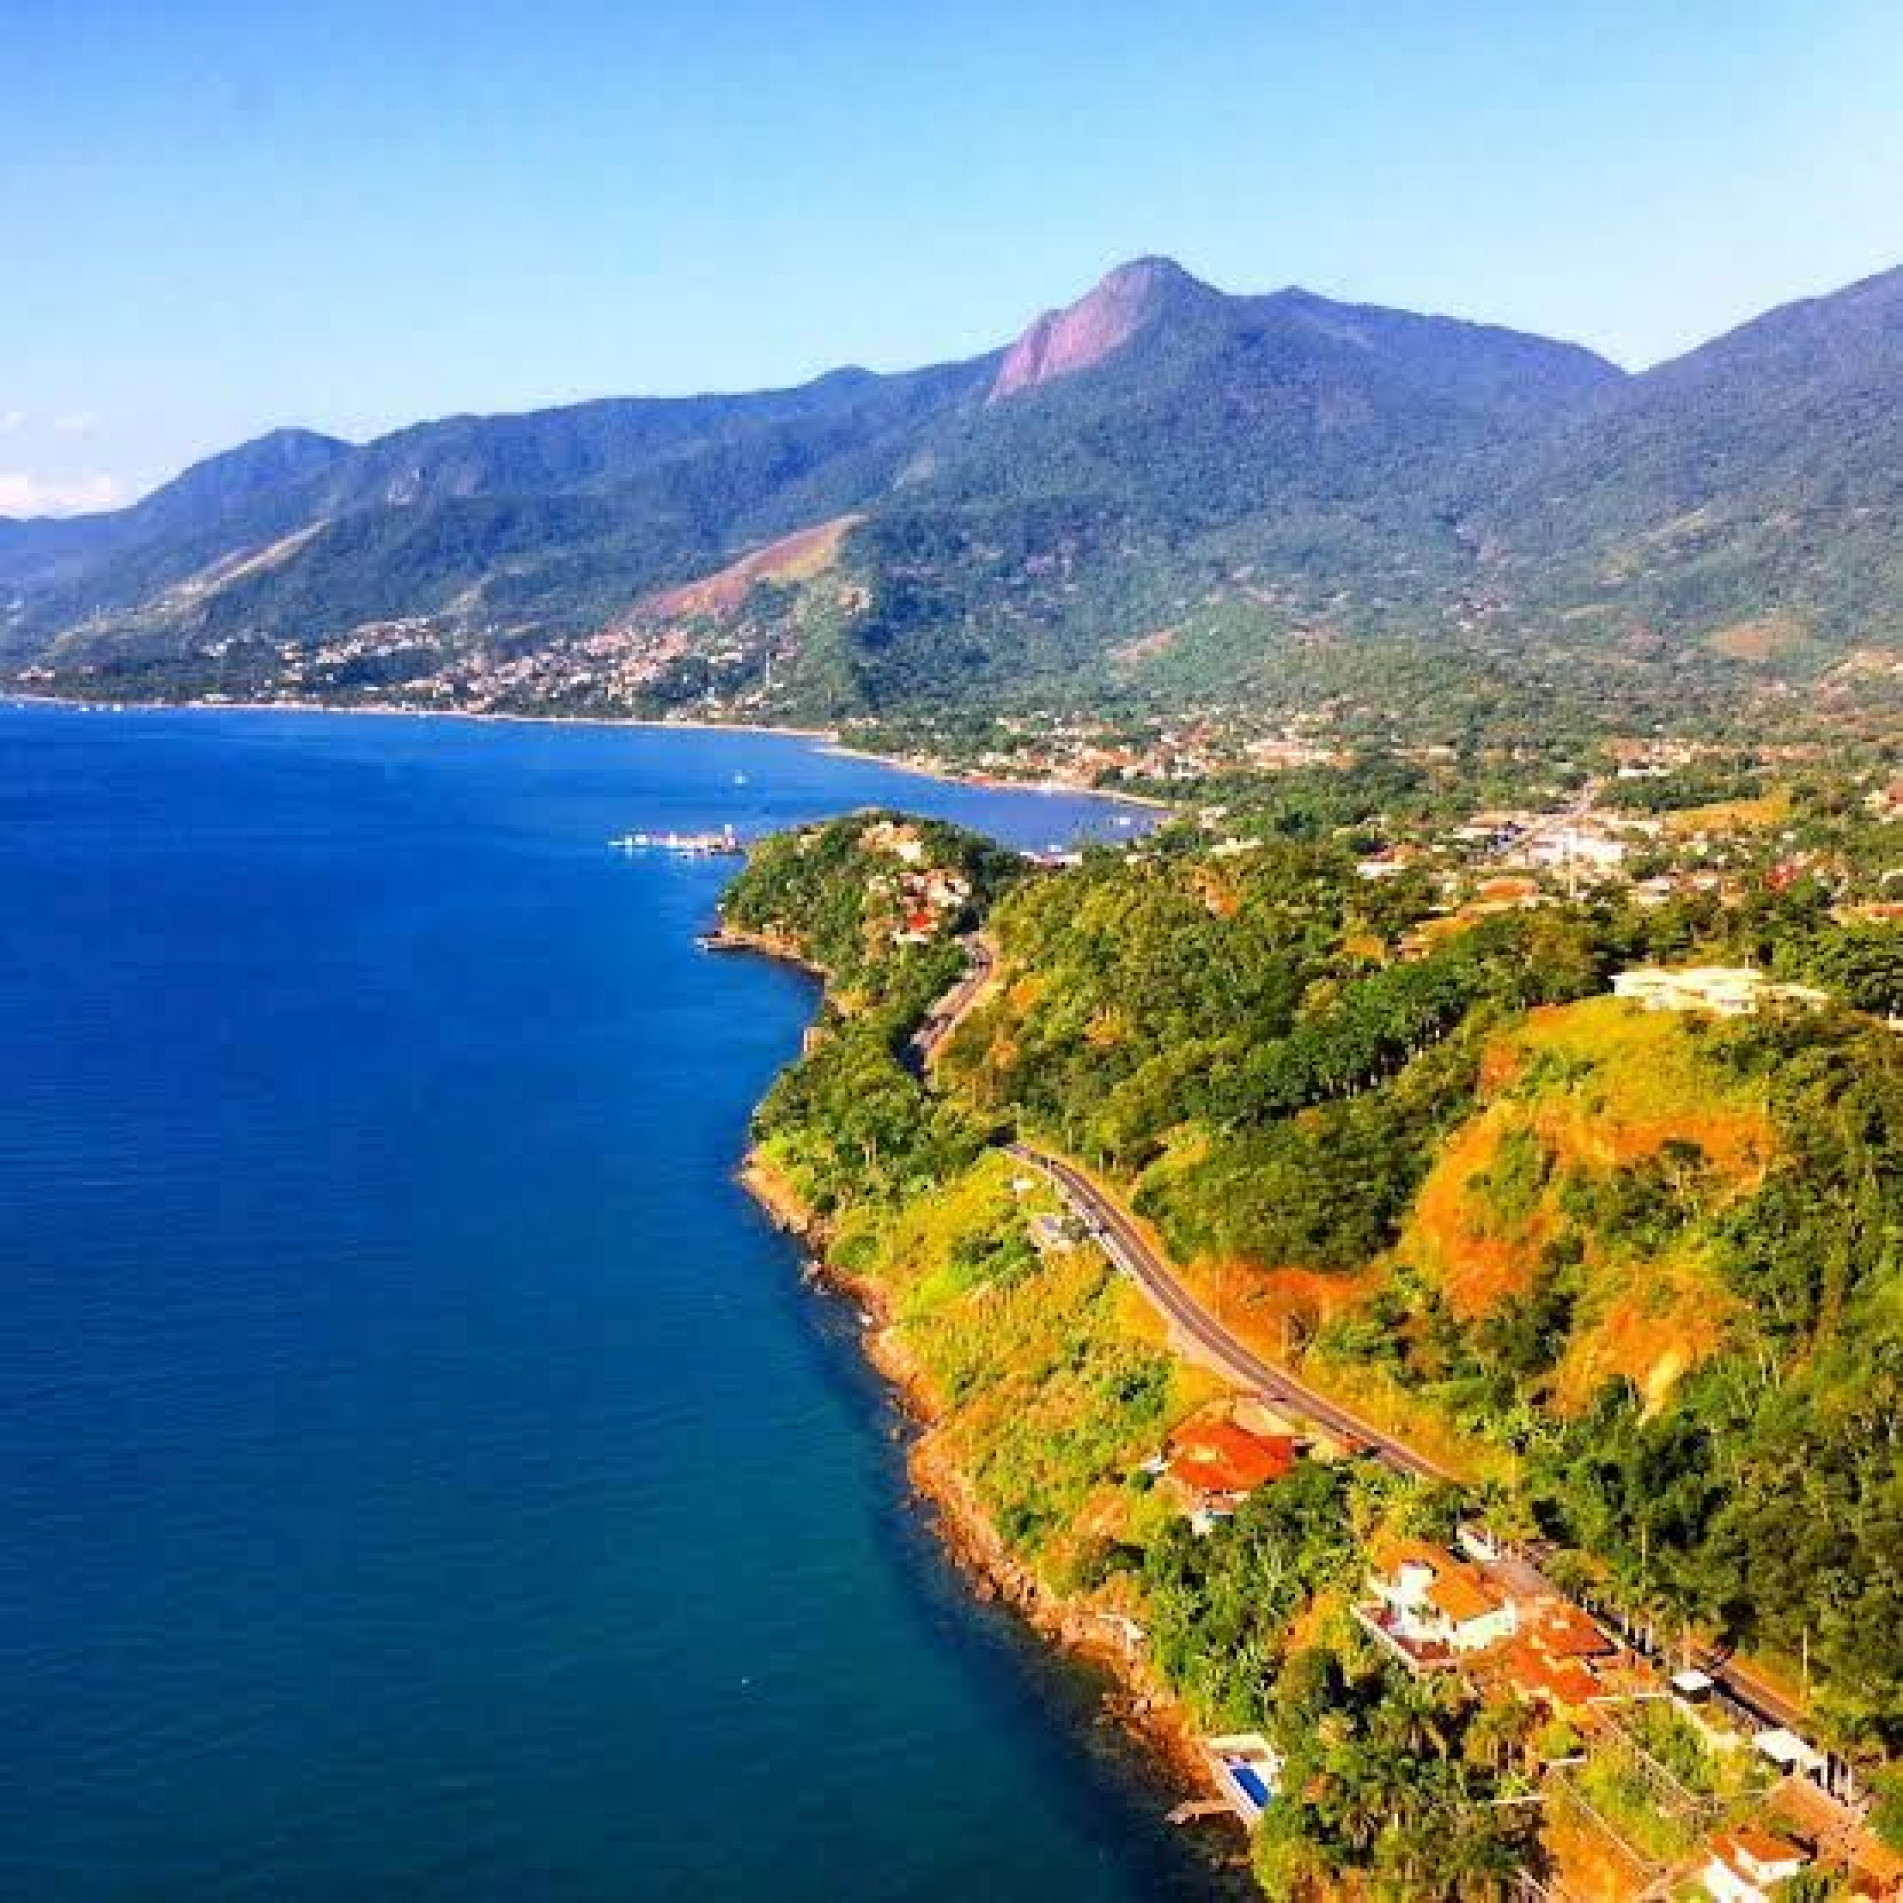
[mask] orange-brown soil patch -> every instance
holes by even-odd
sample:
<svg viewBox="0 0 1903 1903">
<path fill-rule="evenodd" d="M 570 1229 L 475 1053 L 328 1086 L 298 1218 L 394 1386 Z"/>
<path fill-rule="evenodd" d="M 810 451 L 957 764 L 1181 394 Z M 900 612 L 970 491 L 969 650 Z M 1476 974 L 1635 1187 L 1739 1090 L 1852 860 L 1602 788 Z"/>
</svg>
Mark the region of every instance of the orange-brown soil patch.
<svg viewBox="0 0 1903 1903">
<path fill-rule="evenodd" d="M 1725 658 L 1754 663 L 1770 662 L 1804 644 L 1803 631 L 1796 623 L 1785 617 L 1767 616 L 1727 625 L 1706 636 L 1703 644 L 1709 652 Z"/>
<path fill-rule="evenodd" d="M 756 584 L 766 581 L 797 581 L 811 579 L 833 565 L 845 534 L 863 518 L 856 514 L 847 514 L 796 531 L 743 556 L 713 574 L 654 595 L 642 605 L 642 614 L 659 619 L 715 617 L 736 612 Z"/>
<path fill-rule="evenodd" d="M 1698 1266 L 1660 1263 L 1628 1270 L 1626 1285 L 1600 1317 L 1577 1335 L 1554 1377 L 1551 1403 L 1562 1415 L 1583 1412 L 1607 1380 L 1630 1380 L 1638 1387 L 1648 1414 L 1662 1407 L 1681 1377 L 1716 1352 L 1739 1305 Z"/>
<path fill-rule="evenodd" d="M 1180 632 L 1173 628 L 1164 628 L 1128 640 L 1110 649 L 1110 658 L 1119 665 L 1135 666 L 1160 658 L 1177 644 Z"/>
</svg>

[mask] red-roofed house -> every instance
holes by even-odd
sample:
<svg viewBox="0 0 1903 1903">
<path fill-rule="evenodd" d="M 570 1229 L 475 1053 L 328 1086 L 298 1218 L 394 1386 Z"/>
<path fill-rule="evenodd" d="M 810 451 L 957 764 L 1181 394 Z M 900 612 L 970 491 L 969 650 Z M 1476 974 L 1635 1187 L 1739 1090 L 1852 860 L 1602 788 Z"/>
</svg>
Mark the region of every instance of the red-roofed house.
<svg viewBox="0 0 1903 1903">
<path fill-rule="evenodd" d="M 1516 1605 L 1485 1573 L 1424 1541 L 1409 1539 L 1390 1542 L 1376 1550 L 1368 1587 L 1378 1609 L 1364 1620 L 1413 1662 L 1432 1662 L 1437 1652 L 1474 1652 L 1512 1637 L 1518 1622 Z"/>
<path fill-rule="evenodd" d="M 1457 1651 L 1477 1650 L 1509 1637 L 1517 1626 L 1517 1615 L 1511 1600 L 1480 1572 L 1457 1561 L 1452 1569 L 1438 1577 L 1425 1595 L 1447 1643 Z"/>
<path fill-rule="evenodd" d="M 1604 1695 L 1604 1689 L 1590 1667 L 1579 1658 L 1550 1656 L 1535 1649 L 1522 1637 L 1507 1651 L 1501 1666 L 1503 1681 L 1522 1697 L 1559 1715 L 1576 1714 Z"/>
<path fill-rule="evenodd" d="M 1233 1511 L 1248 1495 L 1260 1487 L 1287 1476 L 1299 1459 L 1300 1443 L 1290 1436 L 1257 1434 L 1227 1419 L 1193 1421 L 1179 1428 L 1170 1440 L 1167 1458 L 1168 1476 L 1200 1516 L 1211 1517 Z"/>
<path fill-rule="evenodd" d="M 1614 1641 L 1584 1610 L 1568 1601 L 1555 1598 L 1540 1600 L 1525 1616 L 1521 1625 L 1528 1643 L 1541 1653 L 1552 1659 L 1590 1659 L 1610 1656 L 1618 1650 Z"/>
<path fill-rule="evenodd" d="M 1721 1903 L 1772 1903 L 1776 1887 L 1798 1875 L 1810 1861 L 1806 1853 L 1795 1845 L 1761 1830 L 1748 1827 L 1715 1835 L 1709 1846 L 1710 1856 L 1701 1878 L 1707 1893 Z"/>
</svg>

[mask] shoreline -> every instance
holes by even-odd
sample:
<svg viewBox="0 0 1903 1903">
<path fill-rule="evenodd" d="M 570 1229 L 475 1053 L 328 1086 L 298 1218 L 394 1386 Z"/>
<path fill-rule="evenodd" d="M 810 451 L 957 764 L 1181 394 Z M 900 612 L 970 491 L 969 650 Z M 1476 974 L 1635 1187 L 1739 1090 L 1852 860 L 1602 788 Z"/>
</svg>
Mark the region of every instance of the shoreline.
<svg viewBox="0 0 1903 1903">
<path fill-rule="evenodd" d="M 827 756 L 861 761 L 946 784 L 975 788 L 1096 799 L 1168 814 L 1177 808 L 1156 797 L 1093 787 L 1059 779 L 1013 779 L 931 764 L 848 744 L 836 729 L 783 723 L 697 718 L 672 719 L 600 714 L 526 713 L 388 704 L 352 704 L 311 701 L 226 700 L 111 700 L 10 690 L 0 695 L 0 706 L 53 707 L 100 713 L 223 713 L 308 714 L 446 721 L 483 725 L 505 724 L 756 735 L 801 740 Z"/>
<path fill-rule="evenodd" d="M 841 1268 L 827 1257 L 828 1229 L 778 1170 L 750 1148 L 734 1175 L 771 1224 L 799 1244 L 806 1254 L 805 1278 L 830 1295 L 853 1302 L 869 1320 L 860 1337 L 860 1351 L 889 1389 L 911 1432 L 905 1455 L 906 1475 L 947 1558 L 981 1602 L 1000 1601 L 1040 1640 L 1101 1673 L 1109 1686 L 1100 1699 L 1101 1714 L 1141 1750 L 1161 1794 L 1219 1795 L 1200 1746 L 1200 1733 L 1182 1703 L 1156 1676 L 1114 1618 L 1051 1589 L 1008 1552 L 1001 1534 L 975 1495 L 968 1477 L 933 1444 L 943 1413 L 903 1341 L 888 1292 L 878 1283 Z"/>
<path fill-rule="evenodd" d="M 822 984 L 827 980 L 825 970 L 792 945 L 771 935 L 729 926 L 723 923 L 717 929 L 700 935 L 696 942 L 702 950 L 720 953 L 744 953 L 762 957 L 793 967 Z"/>
</svg>

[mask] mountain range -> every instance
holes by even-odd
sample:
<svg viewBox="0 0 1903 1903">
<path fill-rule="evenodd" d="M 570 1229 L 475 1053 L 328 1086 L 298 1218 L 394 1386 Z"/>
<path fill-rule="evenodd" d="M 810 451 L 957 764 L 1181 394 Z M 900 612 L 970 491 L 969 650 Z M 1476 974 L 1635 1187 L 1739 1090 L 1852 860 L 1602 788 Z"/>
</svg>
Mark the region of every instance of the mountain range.
<svg viewBox="0 0 1903 1903">
<path fill-rule="evenodd" d="M 796 389 L 735 396 L 604 400 L 530 413 L 424 422 L 358 446 L 304 430 L 282 430 L 197 465 L 127 510 L 0 524 L 0 667 L 18 684 L 107 697 L 263 694 L 531 710 L 663 713 L 689 706 L 812 719 L 973 706 L 1170 705 L 1382 693 L 1405 679 L 1409 698 L 1459 709 L 1499 693 L 1645 713 L 1772 687 L 1851 697 L 1897 679 L 1903 578 L 1903 270 L 1772 312 L 1674 361 L 1634 376 L 1578 346 L 1469 322 L 1333 301 L 1302 290 L 1229 296 L 1162 258 L 1141 258 L 987 355 L 892 376 L 845 368 Z"/>
</svg>

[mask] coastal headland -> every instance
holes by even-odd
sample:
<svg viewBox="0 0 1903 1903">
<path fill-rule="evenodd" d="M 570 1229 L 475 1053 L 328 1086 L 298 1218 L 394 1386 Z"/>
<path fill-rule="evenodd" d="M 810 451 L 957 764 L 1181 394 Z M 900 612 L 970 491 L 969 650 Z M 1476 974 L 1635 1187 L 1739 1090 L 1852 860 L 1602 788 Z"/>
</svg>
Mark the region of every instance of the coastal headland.
<svg viewBox="0 0 1903 1903">
<path fill-rule="evenodd" d="M 1386 1369 L 1416 1338 L 1405 1316 L 1349 1327 L 1391 1265 L 1248 1270 L 1181 1241 L 1211 1233 L 1203 1170 L 1222 1133 L 1183 1134 L 1185 1109 L 1211 1100 L 1197 1065 L 1256 1063 L 1254 1089 L 1300 1113 L 1254 1171 L 1278 1170 L 1286 1203 L 1251 1218 L 1332 1250 L 1319 1199 L 1362 1251 L 1359 1199 L 1401 1194 L 1387 1225 L 1410 1237 L 1454 1195 L 1508 1197 L 1467 1161 L 1530 1089 L 1643 1093 L 1647 1118 L 1627 1146 L 1706 1156 L 1748 1187 L 1773 1130 L 1739 1110 L 1683 1025 L 1634 1015 L 1562 935 L 1603 929 L 1590 917 L 1505 923 L 1424 960 L 1370 959 L 1361 888 L 1323 851 L 1212 851 L 1189 833 L 1053 870 L 935 822 L 870 812 L 760 842 L 724 899 L 719 943 L 795 960 L 825 986 L 802 1052 L 761 1104 L 741 1180 L 865 1320 L 865 1348 L 917 1425 L 908 1468 L 961 1565 L 1044 1634 L 1115 1675 L 1114 1713 L 1155 1747 L 1174 1779 L 1215 1795 L 1251 1827 L 1250 1862 L 1270 1896 L 1508 1897 L 1525 1876 L 1556 1894 L 1622 1903 L 1692 1867 L 1715 1827 L 1781 1832 L 1850 1873 L 1887 1869 L 1860 1784 L 1872 1754 L 1831 1748 L 1844 1733 L 1775 1668 L 1686 1627 L 1667 1637 L 1603 1558 L 1552 1540 L 1522 1496 L 1529 1464 L 1505 1438 L 1457 1422 Z M 1339 905 L 1353 952 L 1262 1057 L 1245 1038 L 1156 1054 L 1088 1125 L 1050 1080 L 1116 1065 L 1147 1011 L 1184 1016 L 1171 988 L 1206 963 L 1219 1024 L 1236 1009 L 1225 962 L 1261 955 L 1235 926 L 1250 876 L 1289 943 Z M 1573 1188 L 1563 1206 L 1590 1264 L 1623 1222 Z M 1369 1130 L 1394 1099 L 1421 1133 L 1367 1177 Z M 1182 938 L 1175 965 L 1122 963 L 1162 919 Z M 1633 1754 L 1684 1769 L 1670 1790 L 1628 1787 Z M 1848 1020 L 1830 1034 L 1887 1055 L 1879 1034 Z M 1559 1052 L 1602 1050 L 1596 1086 Z M 1123 1135 L 1139 1104 L 1164 1141 Z M 1583 1303 L 1543 1327 L 1599 1327 Z M 1118 1173 L 1120 1144 L 1152 1166 Z M 1341 1807 L 1365 1781 L 1365 1816 Z"/>
</svg>

